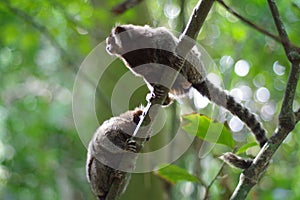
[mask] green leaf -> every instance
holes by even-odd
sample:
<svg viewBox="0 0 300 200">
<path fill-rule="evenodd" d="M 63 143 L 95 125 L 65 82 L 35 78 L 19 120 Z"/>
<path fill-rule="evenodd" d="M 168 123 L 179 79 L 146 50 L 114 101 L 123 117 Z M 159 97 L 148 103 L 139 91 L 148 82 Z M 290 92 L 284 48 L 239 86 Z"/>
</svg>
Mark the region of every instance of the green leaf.
<svg viewBox="0 0 300 200">
<path fill-rule="evenodd" d="M 232 148 L 234 147 L 234 141 L 232 137 L 231 133 L 225 125 L 221 123 L 217 122 L 216 122 L 205 116 L 198 114 L 191 114 L 183 116 L 183 123 L 182 128 L 187 132 L 198 137 L 203 140 L 214 143 L 222 144 L 228 146 Z"/>
<path fill-rule="evenodd" d="M 236 154 L 240 154 L 246 152 L 246 150 L 250 148 L 251 147 L 259 145 L 255 142 L 251 142 L 253 143 L 249 143 L 244 145 L 240 147 L 236 153 Z"/>
<path fill-rule="evenodd" d="M 173 184 L 177 183 L 179 181 L 187 181 L 196 182 L 200 183 L 200 180 L 195 176 L 191 174 L 187 171 L 186 170 L 175 165 L 160 165 L 159 167 L 160 169 L 156 171 L 155 170 L 155 174 L 167 181 Z"/>
</svg>

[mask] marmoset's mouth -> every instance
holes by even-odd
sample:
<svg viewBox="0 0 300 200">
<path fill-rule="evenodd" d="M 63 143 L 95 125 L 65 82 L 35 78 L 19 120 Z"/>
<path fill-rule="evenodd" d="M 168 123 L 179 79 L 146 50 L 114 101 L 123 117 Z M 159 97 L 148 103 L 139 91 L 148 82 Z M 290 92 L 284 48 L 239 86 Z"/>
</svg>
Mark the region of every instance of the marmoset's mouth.
<svg viewBox="0 0 300 200">
<path fill-rule="evenodd" d="M 115 40 L 114 36 L 113 38 L 111 33 L 110 36 L 106 38 L 106 50 L 109 54 L 113 54 L 114 53 L 113 51 L 113 47 L 116 46 Z"/>
</svg>

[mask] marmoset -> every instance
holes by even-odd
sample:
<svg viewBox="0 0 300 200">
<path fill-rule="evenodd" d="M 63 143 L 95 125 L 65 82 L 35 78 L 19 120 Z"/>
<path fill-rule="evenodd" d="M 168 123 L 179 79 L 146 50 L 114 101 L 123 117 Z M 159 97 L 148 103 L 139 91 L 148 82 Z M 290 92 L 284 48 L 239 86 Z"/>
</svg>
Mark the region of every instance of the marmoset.
<svg viewBox="0 0 300 200">
<path fill-rule="evenodd" d="M 107 45 L 106 48 L 108 52 L 121 58 L 125 64 L 135 75 L 143 77 L 151 91 L 153 85 L 161 83 L 160 81 L 164 79 L 162 76 L 166 70 L 172 71 L 170 69 L 178 70 L 178 64 L 176 64 L 176 60 L 183 60 L 175 52 L 179 40 L 169 31 L 165 27 L 153 28 L 148 26 L 124 25 L 119 25 L 114 28 L 109 36 L 106 40 Z M 233 97 L 229 95 L 224 91 L 213 85 L 206 77 L 205 69 L 200 58 L 200 54 L 196 47 L 193 47 L 191 51 L 187 54 L 186 59 L 179 75 L 170 89 L 170 93 L 177 95 L 184 94 L 192 87 L 193 87 L 204 96 L 205 96 L 211 101 L 225 108 L 238 117 L 245 123 L 255 136 L 257 141 L 261 147 L 267 142 L 266 132 L 256 118 L 246 107 L 235 101 Z"/>
<path fill-rule="evenodd" d="M 135 161 L 137 154 L 141 149 L 142 138 L 131 139 L 133 133 L 137 125 L 142 114 L 142 110 L 136 108 L 135 110 L 126 112 L 116 117 L 114 117 L 106 121 L 98 128 L 89 144 L 87 157 L 86 168 L 87 179 L 90 185 L 92 191 L 98 200 L 112 200 L 118 198 L 126 188 L 130 178 L 130 173 L 127 172 L 134 170 Z"/>
</svg>

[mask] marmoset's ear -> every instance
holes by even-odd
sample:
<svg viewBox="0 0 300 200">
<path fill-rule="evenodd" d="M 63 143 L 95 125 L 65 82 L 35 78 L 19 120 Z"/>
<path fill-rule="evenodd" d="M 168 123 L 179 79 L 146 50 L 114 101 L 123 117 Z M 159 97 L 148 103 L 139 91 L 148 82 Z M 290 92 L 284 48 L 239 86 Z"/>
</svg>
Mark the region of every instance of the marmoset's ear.
<svg viewBox="0 0 300 200">
<path fill-rule="evenodd" d="M 124 27 L 120 26 L 116 26 L 114 30 L 115 34 L 118 34 L 126 31 L 126 29 Z"/>
<path fill-rule="evenodd" d="M 133 122 L 136 124 L 138 124 L 140 120 L 140 117 L 143 113 L 143 111 L 139 109 L 140 110 L 136 110 L 133 115 Z"/>
</svg>

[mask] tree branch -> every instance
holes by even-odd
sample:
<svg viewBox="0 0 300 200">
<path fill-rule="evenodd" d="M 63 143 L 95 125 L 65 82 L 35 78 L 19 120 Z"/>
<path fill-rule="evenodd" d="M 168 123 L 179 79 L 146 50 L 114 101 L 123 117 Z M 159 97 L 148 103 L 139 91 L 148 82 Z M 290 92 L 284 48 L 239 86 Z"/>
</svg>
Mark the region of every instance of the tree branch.
<svg viewBox="0 0 300 200">
<path fill-rule="evenodd" d="M 187 25 L 185 29 L 180 37 L 179 43 L 176 48 L 175 53 L 180 56 L 185 57 L 186 55 L 192 48 L 195 44 L 195 41 L 206 18 L 214 2 L 213 0 L 200 0 L 195 7 Z M 139 129 L 144 122 L 147 124 L 150 122 L 149 110 L 156 104 L 161 105 L 163 104 L 168 95 L 169 89 L 165 87 L 159 86 L 164 89 L 164 94 L 159 98 L 154 97 L 150 99 L 147 105 L 143 111 L 143 114 L 132 136 L 136 136 Z M 178 63 L 178 70 L 176 74 L 171 78 L 169 72 L 166 74 L 162 74 L 162 79 L 165 79 L 167 77 L 172 79 L 169 82 L 170 87 L 175 81 L 184 64 L 185 59 L 179 59 L 177 65 Z M 157 110 L 154 110 L 153 114 L 156 115 Z"/>
<path fill-rule="evenodd" d="M 278 32 L 279 34 L 280 39 L 285 50 L 287 56 L 289 57 L 289 53 L 291 52 L 291 48 L 290 41 L 289 39 L 286 31 L 280 16 L 278 9 L 276 5 L 275 0 L 268 0 L 268 4 L 274 21 Z"/>
<path fill-rule="evenodd" d="M 231 8 L 222 0 L 216 0 L 219 4 L 223 6 L 227 11 L 239 19 L 243 22 L 250 26 L 256 30 L 270 37 L 278 42 L 281 42 L 280 38 L 278 36 L 271 33 L 259 26 L 255 24 L 241 15 L 237 12 Z"/>
<path fill-rule="evenodd" d="M 180 37 L 180 40 L 176 50 L 177 51 L 180 49 L 184 48 L 186 54 L 190 51 L 195 44 L 197 37 L 210 10 L 214 2 L 213 0 L 202 0 L 204 1 L 199 1 L 197 5 L 196 5 L 185 29 Z M 191 40 L 192 38 L 193 42 L 191 44 Z M 190 38 L 189 39 L 189 40 L 186 39 Z"/>
<path fill-rule="evenodd" d="M 278 42 L 282 43 L 284 40 L 284 43 L 288 43 L 291 46 L 295 46 L 289 42 L 291 41 L 287 41 L 272 33 L 255 24 L 248 19 L 244 17 L 236 11 L 234 10 L 230 7 L 222 0 L 216 0 L 219 4 L 223 6 L 227 11 L 239 19 L 243 22 L 256 30 L 261 33 L 268 36 Z"/>
<path fill-rule="evenodd" d="M 299 69 L 300 57 L 299 52 L 297 52 L 295 48 L 291 47 L 288 36 L 283 23 L 280 16 L 275 0 L 268 0 L 268 2 L 275 24 L 280 37 L 287 57 L 292 64 L 291 71 L 288 80 L 285 94 L 284 95 L 281 112 L 280 111 L 279 119 L 280 119 L 279 123 L 285 123 L 281 125 L 286 127 L 289 123 L 291 125 L 290 129 L 293 129 L 295 124 L 295 120 L 294 115 L 292 111 L 292 107 L 299 76 Z"/>
<path fill-rule="evenodd" d="M 271 12 L 281 39 L 282 45 L 284 46 L 286 54 L 292 64 L 285 92 L 279 117 L 279 123 L 276 130 L 272 135 L 269 140 L 264 146 L 254 160 L 252 165 L 241 174 L 240 177 L 239 183 L 234 192 L 231 198 L 231 200 L 245 199 L 247 195 L 253 186 L 257 184 L 261 176 L 266 169 L 270 160 L 280 145 L 290 132 L 294 129 L 296 121 L 298 121 L 300 117 L 299 116 L 300 108 L 295 114 L 292 110 L 292 105 L 295 95 L 295 93 L 300 72 L 300 53 L 294 48 L 289 45 L 289 39 L 279 15 L 278 9 L 276 5 L 274 0 L 268 0 Z"/>
<path fill-rule="evenodd" d="M 179 48 L 181 57 L 183 53 L 184 57 L 188 52 L 194 46 L 195 42 L 194 43 L 187 39 L 187 37 L 192 37 L 192 39 L 196 39 L 201 27 L 202 27 L 203 23 L 209 12 L 213 4 L 213 0 L 200 0 L 196 7 L 194 9 L 193 13 L 185 30 L 183 33 L 174 53 L 178 53 Z M 148 101 L 147 106 L 143 109 L 143 113 L 140 117 L 139 122 L 132 135 L 131 139 L 133 139 L 137 136 L 142 125 L 146 124 L 150 124 L 151 128 L 151 120 L 150 116 L 149 111 L 152 107 L 151 113 L 155 117 L 158 112 L 158 107 L 154 107 L 154 105 L 163 105 L 168 95 L 169 89 L 166 87 L 159 85 L 160 93 L 163 91 L 163 94 L 159 95 L 159 98 L 153 95 Z M 161 79 L 165 79 L 165 78 L 169 77 L 170 79 L 169 85 L 173 85 L 180 71 L 184 64 L 184 58 L 182 59 L 178 59 L 179 63 L 178 64 L 179 67 L 177 72 L 172 78 L 169 73 L 165 74 L 162 74 Z M 186 48 L 184 53 L 180 47 L 180 46 L 184 47 L 189 46 Z M 156 86 L 154 86 L 154 93 L 155 95 Z M 114 182 L 111 184 L 118 184 L 118 182 Z"/>
</svg>

